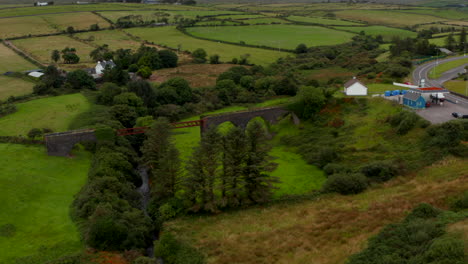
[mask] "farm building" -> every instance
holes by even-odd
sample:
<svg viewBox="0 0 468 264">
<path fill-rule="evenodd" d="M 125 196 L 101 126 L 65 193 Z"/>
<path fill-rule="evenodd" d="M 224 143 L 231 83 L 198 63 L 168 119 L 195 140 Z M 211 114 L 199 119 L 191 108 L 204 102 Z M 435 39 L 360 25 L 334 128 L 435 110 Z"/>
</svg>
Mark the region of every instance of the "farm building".
<svg viewBox="0 0 468 264">
<path fill-rule="evenodd" d="M 116 66 L 112 59 L 108 61 L 98 61 L 97 65 L 95 67 L 95 72 L 97 75 L 101 75 L 106 68 L 107 67 L 112 68 Z"/>
<path fill-rule="evenodd" d="M 35 2 L 34 5 L 37 6 L 46 6 L 50 4 L 47 2 Z"/>
<path fill-rule="evenodd" d="M 410 93 L 406 93 L 403 97 L 403 104 L 411 108 L 418 109 L 424 109 L 426 106 L 426 101 L 422 95 L 420 94 L 422 93 L 412 92 L 408 92 Z"/>
<path fill-rule="evenodd" d="M 366 96 L 368 93 L 368 88 L 355 77 L 353 79 L 349 81 L 344 84 L 344 93 L 349 96 Z"/>
</svg>

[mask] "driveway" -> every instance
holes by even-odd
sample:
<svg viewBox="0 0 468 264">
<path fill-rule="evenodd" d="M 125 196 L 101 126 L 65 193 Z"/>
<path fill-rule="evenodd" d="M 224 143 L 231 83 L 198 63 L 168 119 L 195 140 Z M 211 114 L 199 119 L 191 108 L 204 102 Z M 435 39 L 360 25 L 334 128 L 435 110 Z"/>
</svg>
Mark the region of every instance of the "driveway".
<svg viewBox="0 0 468 264">
<path fill-rule="evenodd" d="M 464 114 L 468 114 L 468 108 L 461 104 L 456 104 L 446 101 L 445 101 L 443 106 L 436 105 L 432 105 L 431 107 L 424 109 L 420 110 L 416 110 L 417 114 L 422 117 L 434 124 L 438 124 L 446 122 L 452 120 L 457 119 L 452 116 L 452 112 L 456 112 Z"/>
</svg>

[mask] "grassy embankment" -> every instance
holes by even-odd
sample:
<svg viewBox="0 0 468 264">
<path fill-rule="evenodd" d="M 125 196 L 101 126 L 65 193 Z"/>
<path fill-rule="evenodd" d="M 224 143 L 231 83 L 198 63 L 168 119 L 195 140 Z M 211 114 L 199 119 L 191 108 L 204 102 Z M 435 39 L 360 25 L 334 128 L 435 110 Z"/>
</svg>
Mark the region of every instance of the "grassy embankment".
<svg viewBox="0 0 468 264">
<path fill-rule="evenodd" d="M 171 232 L 179 239 L 195 246 L 208 257 L 208 263 L 313 263 L 328 264 L 343 263 L 350 255 L 364 249 L 368 238 L 378 232 L 384 225 L 401 220 L 412 208 L 423 201 L 439 207 L 446 208 L 448 197 L 459 195 L 468 188 L 468 159 L 448 157 L 427 167 L 422 168 L 426 154 L 420 150 L 419 145 L 423 129 L 417 127 L 404 136 L 398 136 L 385 120 L 390 115 L 401 110 L 389 102 L 381 99 L 370 100 L 368 106 L 360 105 L 344 110 L 332 108 L 326 109 L 326 113 L 342 117 L 345 125 L 339 129 L 337 138 L 331 139 L 330 128 L 322 127 L 315 127 L 311 124 L 305 124 L 305 128 L 301 134 L 344 145 L 341 146 L 344 163 L 352 168 L 377 159 L 403 159 L 407 166 L 408 174 L 395 178 L 384 184 L 371 187 L 368 191 L 354 196 L 345 196 L 333 194 L 322 195 L 319 199 L 290 203 L 281 203 L 220 214 L 215 216 L 189 217 L 174 220 L 165 224 L 165 232 Z M 305 138 L 304 144 L 319 147 L 321 142 L 311 143 Z"/>
<path fill-rule="evenodd" d="M 2 44 L 0 44 L 0 60 L 2 63 L 0 63 L 0 74 L 10 71 L 13 72 L 18 71 L 22 71 L 39 68 L 23 58 Z M 7 63 L 3 63 L 4 62 L 9 62 Z"/>
<path fill-rule="evenodd" d="M 27 146 L 11 144 L 0 144 L 0 151 L 2 155 L 0 162 L 0 184 L 2 188 L 0 199 L 3 204 L 0 213 L 0 262 L 5 264 L 22 263 L 41 263 L 64 254 L 68 254 L 81 250 L 81 243 L 76 227 L 69 217 L 69 208 L 74 196 L 85 182 L 90 164 L 90 155 L 83 151 L 74 151 L 74 159 L 48 156 L 43 146 Z M 14 259 L 27 256 L 36 256 L 32 259 L 15 262 Z"/>
<path fill-rule="evenodd" d="M 467 81 L 459 80 L 454 80 L 444 83 L 444 85 L 445 87 L 450 90 L 464 95 L 468 96 L 468 91 L 467 86 L 468 88 L 468 83 Z"/>
<path fill-rule="evenodd" d="M 338 16 L 336 17 L 357 21 L 361 21 L 376 25 L 386 25 L 399 27 L 410 26 L 420 24 L 428 23 L 432 23 L 440 21 L 444 21 L 447 19 L 439 18 L 434 16 L 421 14 L 414 14 L 402 13 L 393 11 L 377 10 L 347 10 L 345 11 L 338 11 L 334 13 Z"/>
<path fill-rule="evenodd" d="M 163 45 L 177 49 L 180 44 L 181 50 L 194 52 L 193 51 L 199 48 L 205 49 L 209 56 L 216 54 L 220 56 L 221 61 L 228 62 L 234 58 L 238 58 L 243 55 L 250 53 L 249 62 L 262 65 L 266 65 L 275 61 L 281 57 L 285 57 L 292 54 L 284 52 L 254 48 L 245 47 L 220 43 L 213 41 L 203 40 L 192 38 L 179 31 L 174 27 L 161 27 L 157 28 L 134 28 L 124 30 L 140 38 L 161 45 Z"/>
<path fill-rule="evenodd" d="M 440 64 L 436 67 L 431 70 L 429 74 L 429 78 L 433 79 L 437 79 L 441 77 L 443 74 L 444 73 L 450 70 L 458 67 L 464 65 L 468 65 L 468 58 L 463 58 L 465 59 L 461 59 L 453 61 Z"/>
<path fill-rule="evenodd" d="M 218 27 L 197 27 L 187 28 L 187 32 L 196 36 L 217 40 L 221 40 L 236 43 L 243 41 L 247 44 L 265 46 L 280 49 L 295 49 L 299 44 L 303 43 L 309 46 L 316 46 L 342 44 L 350 41 L 354 34 L 322 27 L 312 26 L 284 25 L 265 25 L 263 26 L 258 26 L 238 27 L 234 26 Z"/>
<path fill-rule="evenodd" d="M 49 128 L 57 132 L 66 131 L 73 120 L 74 117 L 88 110 L 91 106 L 90 102 L 81 94 L 74 94 L 45 98 L 17 104 L 18 111 L 12 114 L 0 118 L 0 135 L 5 136 L 11 136 L 26 135 L 31 128 Z"/>
<path fill-rule="evenodd" d="M 2 76 L 0 74 L 0 101 L 8 99 L 8 97 L 13 96 L 17 96 L 24 95 L 32 93 L 33 89 L 34 83 L 17 78 Z"/>
<path fill-rule="evenodd" d="M 278 189 L 275 192 L 275 197 L 279 197 L 283 195 L 306 194 L 321 187 L 325 179 L 323 172 L 318 169 L 314 166 L 307 164 L 300 155 L 296 154 L 293 150 L 283 145 L 279 141 L 281 135 L 298 132 L 296 127 L 288 122 L 272 126 L 272 131 L 277 134 L 272 141 L 273 148 L 269 154 L 275 158 L 274 162 L 278 164 L 277 168 L 270 175 L 280 178 L 281 183 L 277 184 Z M 191 154 L 193 148 L 197 145 L 200 140 L 200 128 L 197 127 L 181 129 L 176 131 L 175 140 L 176 145 L 182 154 L 182 159 L 187 160 Z M 271 100 L 251 107 L 255 108 L 272 106 L 287 103 L 289 98 Z M 247 107 L 239 106 L 233 106 L 226 108 L 205 114 L 205 115 L 232 112 L 249 109 Z M 200 118 L 198 115 L 194 117 L 183 120 L 184 121 L 196 120 Z"/>
</svg>

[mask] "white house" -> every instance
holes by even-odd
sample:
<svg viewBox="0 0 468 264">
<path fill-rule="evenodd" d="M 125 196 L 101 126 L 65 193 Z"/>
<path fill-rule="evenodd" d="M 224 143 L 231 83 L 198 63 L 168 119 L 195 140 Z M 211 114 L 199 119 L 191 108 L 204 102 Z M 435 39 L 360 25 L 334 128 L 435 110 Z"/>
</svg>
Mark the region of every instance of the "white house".
<svg viewBox="0 0 468 264">
<path fill-rule="evenodd" d="M 106 67 L 112 68 L 116 66 L 112 59 L 108 61 L 98 61 L 97 65 L 95 67 L 95 73 L 98 75 L 102 75 Z"/>
<path fill-rule="evenodd" d="M 344 93 L 349 96 L 366 96 L 368 93 L 368 88 L 355 77 L 353 79 L 349 81 L 344 84 Z"/>
<path fill-rule="evenodd" d="M 36 6 L 47 6 L 48 4 L 48 2 L 36 2 Z"/>
</svg>

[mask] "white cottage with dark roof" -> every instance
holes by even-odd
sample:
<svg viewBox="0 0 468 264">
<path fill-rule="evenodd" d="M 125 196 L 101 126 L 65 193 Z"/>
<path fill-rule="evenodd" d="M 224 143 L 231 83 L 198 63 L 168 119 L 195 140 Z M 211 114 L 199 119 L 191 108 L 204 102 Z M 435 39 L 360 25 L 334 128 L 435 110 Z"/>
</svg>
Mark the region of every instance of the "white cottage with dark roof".
<svg viewBox="0 0 468 264">
<path fill-rule="evenodd" d="M 349 81 L 344 84 L 344 93 L 349 96 L 366 96 L 368 93 L 368 88 L 355 77 L 353 79 Z"/>
<path fill-rule="evenodd" d="M 107 67 L 111 68 L 111 69 L 116 66 L 112 59 L 108 61 L 98 61 L 97 65 L 95 67 L 95 74 L 99 75 L 103 74 L 103 73 L 106 68 Z"/>
</svg>

